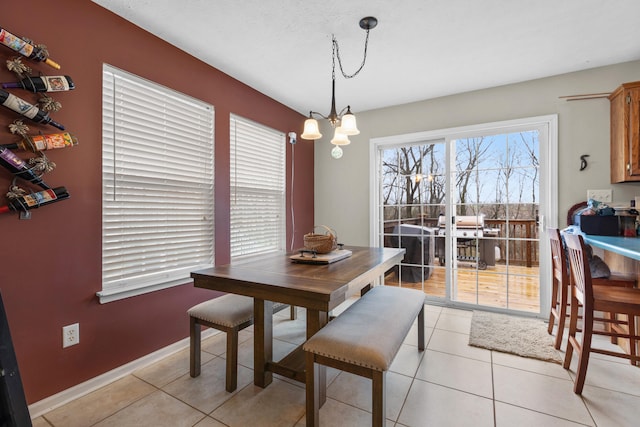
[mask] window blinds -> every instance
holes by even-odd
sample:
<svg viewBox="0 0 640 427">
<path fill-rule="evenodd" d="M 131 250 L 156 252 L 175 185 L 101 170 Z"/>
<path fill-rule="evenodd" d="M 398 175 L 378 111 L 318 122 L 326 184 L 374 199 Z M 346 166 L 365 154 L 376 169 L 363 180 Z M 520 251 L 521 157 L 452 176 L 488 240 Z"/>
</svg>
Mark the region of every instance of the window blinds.
<svg viewBox="0 0 640 427">
<path fill-rule="evenodd" d="M 118 299 L 117 294 L 131 295 L 186 282 L 192 270 L 213 265 L 214 248 L 213 145 L 214 115 L 212 106 L 115 68 L 105 65 L 103 69 L 103 129 L 102 282 L 101 302 Z"/>
<path fill-rule="evenodd" d="M 237 116 L 232 115 L 230 121 L 230 199 L 231 255 L 232 261 L 239 257 L 284 250 L 285 244 L 285 137 L 284 133 L 268 128 Z"/>
</svg>

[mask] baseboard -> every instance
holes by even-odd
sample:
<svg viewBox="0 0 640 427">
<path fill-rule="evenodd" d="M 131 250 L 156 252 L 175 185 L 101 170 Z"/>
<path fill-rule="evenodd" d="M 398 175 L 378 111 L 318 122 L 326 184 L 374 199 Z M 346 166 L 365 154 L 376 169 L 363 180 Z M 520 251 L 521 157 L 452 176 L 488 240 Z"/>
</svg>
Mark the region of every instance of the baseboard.
<svg viewBox="0 0 640 427">
<path fill-rule="evenodd" d="M 137 370 L 154 363 L 179 351 L 189 347 L 189 337 L 128 363 L 70 388 L 27 406 L 32 420 L 46 413 L 71 401 L 79 398 L 109 384 L 130 374 Z M 220 332 L 212 329 L 207 329 L 202 331 L 202 340 Z"/>
</svg>

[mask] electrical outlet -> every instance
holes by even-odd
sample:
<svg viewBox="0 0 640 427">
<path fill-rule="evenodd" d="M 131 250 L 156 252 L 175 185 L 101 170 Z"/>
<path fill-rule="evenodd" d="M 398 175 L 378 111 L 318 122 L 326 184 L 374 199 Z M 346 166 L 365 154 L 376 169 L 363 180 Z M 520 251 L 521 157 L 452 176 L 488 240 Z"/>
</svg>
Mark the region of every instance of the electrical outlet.
<svg viewBox="0 0 640 427">
<path fill-rule="evenodd" d="M 69 325 L 62 327 L 63 348 L 75 345 L 79 343 L 79 323 Z"/>
<path fill-rule="evenodd" d="M 592 199 L 600 202 L 607 203 L 611 203 L 612 201 L 612 192 L 611 188 L 606 190 L 587 190 L 587 199 Z"/>
</svg>

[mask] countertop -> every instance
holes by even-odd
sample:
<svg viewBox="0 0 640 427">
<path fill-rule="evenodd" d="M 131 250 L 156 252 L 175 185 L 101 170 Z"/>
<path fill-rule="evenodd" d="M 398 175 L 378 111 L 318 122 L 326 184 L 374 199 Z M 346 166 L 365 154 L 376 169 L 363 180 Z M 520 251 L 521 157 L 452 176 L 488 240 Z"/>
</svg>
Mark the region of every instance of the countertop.
<svg viewBox="0 0 640 427">
<path fill-rule="evenodd" d="M 640 261 L 640 237 L 629 237 L 611 236 L 591 235 L 583 234 L 583 238 L 585 242 L 595 247 L 601 248 L 624 256 L 630 258 Z"/>
</svg>

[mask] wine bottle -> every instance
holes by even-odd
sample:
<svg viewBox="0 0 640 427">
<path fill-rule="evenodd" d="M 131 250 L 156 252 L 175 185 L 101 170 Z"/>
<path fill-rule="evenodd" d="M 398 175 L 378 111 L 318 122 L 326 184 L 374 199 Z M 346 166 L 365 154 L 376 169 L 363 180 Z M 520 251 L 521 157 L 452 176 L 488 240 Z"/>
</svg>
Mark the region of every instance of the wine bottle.
<svg viewBox="0 0 640 427">
<path fill-rule="evenodd" d="M 11 149 L 17 149 L 34 152 L 62 148 L 71 147 L 77 145 L 78 141 L 76 137 L 66 132 L 60 133 L 42 135 L 28 136 L 19 142 L 10 144 L 1 144 L 0 147 Z"/>
<path fill-rule="evenodd" d="M 61 69 L 60 65 L 48 58 L 46 52 L 41 48 L 37 47 L 17 36 L 0 27 L 0 43 L 6 46 L 28 58 L 35 61 L 43 62 L 56 69 Z"/>
<path fill-rule="evenodd" d="M 52 120 L 49 114 L 32 105 L 20 98 L 1 89 L 0 90 L 0 103 L 6 107 L 28 118 L 37 123 L 49 124 L 61 130 L 65 130 L 64 126 Z"/>
<path fill-rule="evenodd" d="M 68 199 L 70 196 L 65 187 L 55 187 L 57 188 L 45 190 L 9 200 L 8 205 L 0 206 L 0 213 L 6 213 L 12 211 L 25 211 L 38 208 L 38 207 L 56 202 L 62 200 Z"/>
<path fill-rule="evenodd" d="M 10 82 L 2 83 L 2 88 L 18 88 L 27 90 L 33 92 L 46 92 L 67 91 L 75 89 L 75 85 L 71 77 L 64 75 L 66 76 L 47 76 L 27 77 L 18 82 Z"/>
<path fill-rule="evenodd" d="M 29 167 L 27 163 L 13 153 L 10 149 L 0 146 L 0 164 L 17 176 L 34 184 L 38 185 L 44 189 L 50 189 L 50 187 L 43 181 L 41 177 L 34 173 L 34 171 Z"/>
</svg>

